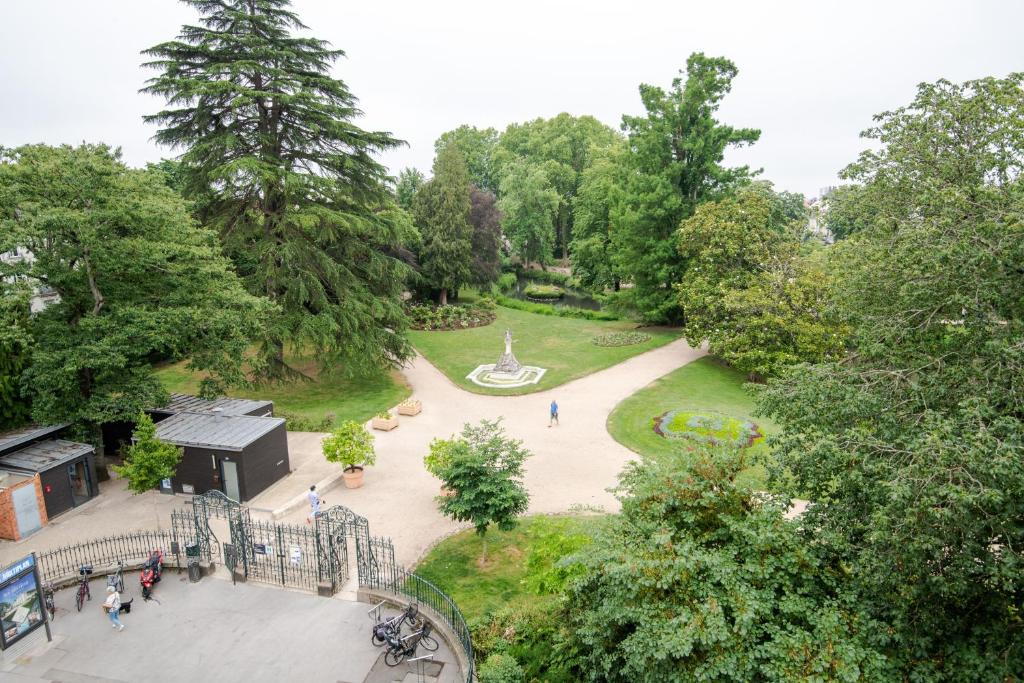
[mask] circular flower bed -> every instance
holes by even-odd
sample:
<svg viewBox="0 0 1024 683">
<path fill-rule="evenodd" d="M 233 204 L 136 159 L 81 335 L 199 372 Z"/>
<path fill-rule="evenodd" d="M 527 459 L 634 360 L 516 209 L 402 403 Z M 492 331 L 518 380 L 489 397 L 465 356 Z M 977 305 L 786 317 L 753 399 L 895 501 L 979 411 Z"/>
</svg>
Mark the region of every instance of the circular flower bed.
<svg viewBox="0 0 1024 683">
<path fill-rule="evenodd" d="M 529 283 L 523 290 L 523 295 L 532 300 L 547 301 L 556 300 L 562 298 L 565 293 L 564 289 L 556 285 Z"/>
<path fill-rule="evenodd" d="M 435 306 L 424 304 L 411 304 L 407 308 L 411 329 L 428 331 L 465 329 L 489 325 L 495 320 L 496 315 L 493 309 L 479 304 L 470 306 L 458 305 Z"/>
<path fill-rule="evenodd" d="M 592 343 L 598 346 L 605 347 L 616 347 L 639 344 L 649 341 L 652 335 L 640 332 L 631 331 L 629 332 L 616 332 L 597 336 L 592 339 Z"/>
<path fill-rule="evenodd" d="M 750 446 L 763 437 L 758 426 L 752 422 L 709 411 L 693 411 L 671 410 L 653 419 L 653 428 L 656 433 L 665 438 L 686 439 L 712 445 L 729 445 L 742 448 Z"/>
</svg>

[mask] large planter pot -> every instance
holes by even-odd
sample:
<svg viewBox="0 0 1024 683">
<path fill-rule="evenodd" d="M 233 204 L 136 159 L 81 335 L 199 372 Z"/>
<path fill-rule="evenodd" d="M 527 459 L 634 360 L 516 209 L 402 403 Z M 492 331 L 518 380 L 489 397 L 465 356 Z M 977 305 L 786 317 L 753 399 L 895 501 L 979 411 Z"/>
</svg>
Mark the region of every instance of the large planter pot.
<svg viewBox="0 0 1024 683">
<path fill-rule="evenodd" d="M 418 400 L 409 399 L 398 405 L 398 413 L 401 415 L 414 416 L 420 413 L 422 409 L 422 403 Z"/>
<path fill-rule="evenodd" d="M 397 416 L 393 416 L 389 419 L 385 419 L 377 417 L 372 418 L 372 426 L 374 430 L 389 431 L 397 427 L 399 423 Z"/>
<path fill-rule="evenodd" d="M 362 487 L 363 483 L 363 477 L 364 473 L 363 468 L 356 468 L 351 470 L 347 469 L 343 471 L 343 477 L 346 488 L 353 489 Z"/>
</svg>

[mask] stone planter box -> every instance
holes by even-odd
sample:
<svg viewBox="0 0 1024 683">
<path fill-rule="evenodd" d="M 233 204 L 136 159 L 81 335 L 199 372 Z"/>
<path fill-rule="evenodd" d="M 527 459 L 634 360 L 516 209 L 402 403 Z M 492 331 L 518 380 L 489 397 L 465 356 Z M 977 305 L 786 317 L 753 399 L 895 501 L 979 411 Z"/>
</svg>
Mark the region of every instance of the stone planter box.
<svg viewBox="0 0 1024 683">
<path fill-rule="evenodd" d="M 388 419 L 383 419 L 375 416 L 372 420 L 372 426 L 374 430 L 389 431 L 399 426 L 398 416 L 393 416 Z"/>
<path fill-rule="evenodd" d="M 398 405 L 398 411 L 399 415 L 414 416 L 418 414 L 422 411 L 422 403 L 418 400 L 409 400 Z"/>
</svg>

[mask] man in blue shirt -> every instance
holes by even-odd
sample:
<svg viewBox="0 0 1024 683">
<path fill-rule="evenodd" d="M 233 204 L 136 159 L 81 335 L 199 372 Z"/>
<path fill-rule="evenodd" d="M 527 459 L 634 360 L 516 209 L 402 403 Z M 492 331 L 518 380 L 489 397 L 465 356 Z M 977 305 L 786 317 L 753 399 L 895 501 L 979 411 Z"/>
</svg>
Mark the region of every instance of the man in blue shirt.
<svg viewBox="0 0 1024 683">
<path fill-rule="evenodd" d="M 554 400 L 551 401 L 550 407 L 549 428 L 554 424 L 559 424 L 558 403 Z"/>
</svg>

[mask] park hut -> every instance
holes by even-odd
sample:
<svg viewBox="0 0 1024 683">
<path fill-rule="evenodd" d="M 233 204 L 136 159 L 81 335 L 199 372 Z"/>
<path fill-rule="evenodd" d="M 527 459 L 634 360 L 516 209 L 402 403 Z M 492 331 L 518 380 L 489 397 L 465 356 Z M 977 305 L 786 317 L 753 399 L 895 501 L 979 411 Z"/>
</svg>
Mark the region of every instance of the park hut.
<svg viewBox="0 0 1024 683">
<path fill-rule="evenodd" d="M 46 518 L 50 519 L 88 501 L 99 493 L 95 475 L 95 449 L 92 445 L 56 438 L 68 425 L 51 425 L 47 426 L 31 426 L 0 434 L 0 469 L 11 472 L 38 474 L 42 490 Z M 29 500 L 26 492 L 24 504 L 27 513 Z"/>
<path fill-rule="evenodd" d="M 161 419 L 156 426 L 157 439 L 183 447 L 183 457 L 171 482 L 172 491 L 189 494 L 200 494 L 217 489 L 238 502 L 250 500 L 272 484 L 289 474 L 290 468 L 285 420 L 281 418 L 246 415 L 227 414 L 215 407 L 203 412 L 179 412 Z"/>
</svg>

